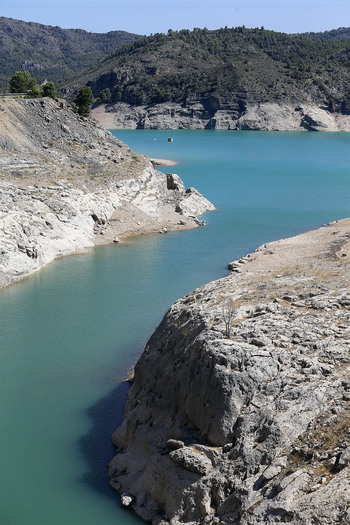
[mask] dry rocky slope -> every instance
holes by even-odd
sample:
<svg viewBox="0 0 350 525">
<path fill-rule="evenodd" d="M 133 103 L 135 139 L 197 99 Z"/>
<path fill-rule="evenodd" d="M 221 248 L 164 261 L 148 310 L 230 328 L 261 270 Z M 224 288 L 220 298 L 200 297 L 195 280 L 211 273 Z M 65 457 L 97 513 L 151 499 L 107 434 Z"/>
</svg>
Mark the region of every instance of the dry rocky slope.
<svg viewBox="0 0 350 525">
<path fill-rule="evenodd" d="M 331 112 L 326 108 L 322 108 L 310 102 L 302 104 L 279 103 L 271 102 L 247 104 L 244 110 L 239 111 L 234 107 L 218 107 L 208 111 L 201 102 L 189 103 L 184 105 L 169 102 L 160 104 L 132 106 L 122 102 L 98 106 L 93 111 L 94 116 L 104 127 L 119 129 L 202 129 L 237 130 L 286 131 L 350 131 L 350 116 Z"/>
<path fill-rule="evenodd" d="M 294 525 L 350 524 L 350 220 L 346 219 L 296 237 L 267 244 L 230 265 L 232 273 L 227 277 L 199 288 L 175 303 L 167 313 L 147 345 L 135 368 L 135 377 L 129 394 L 123 423 L 112 436 L 118 453 L 109 464 L 110 482 L 122 495 L 122 504 L 132 506 L 139 515 L 155 524 L 196 524 L 249 525 L 287 523 Z M 227 329 L 233 312 L 231 337 L 227 337 Z"/>
<path fill-rule="evenodd" d="M 94 122 L 76 115 L 64 101 L 55 101 L 48 98 L 31 100 L 2 97 L 0 101 L 0 287 L 5 286 L 37 270 L 57 257 L 79 251 L 92 246 L 143 233 L 195 227 L 202 222 L 196 217 L 213 208 L 212 204 L 192 188 L 186 190 L 180 178 L 174 174 L 165 175 L 154 168 L 150 159 L 134 153 L 124 144 Z"/>
</svg>

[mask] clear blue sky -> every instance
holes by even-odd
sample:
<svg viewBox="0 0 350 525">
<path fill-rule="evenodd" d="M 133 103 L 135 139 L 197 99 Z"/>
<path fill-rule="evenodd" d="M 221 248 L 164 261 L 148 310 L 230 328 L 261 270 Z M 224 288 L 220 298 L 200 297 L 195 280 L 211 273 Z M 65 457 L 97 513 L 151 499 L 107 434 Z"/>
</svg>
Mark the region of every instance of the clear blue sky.
<svg viewBox="0 0 350 525">
<path fill-rule="evenodd" d="M 35 22 L 67 28 L 79 28 L 94 32 L 105 32 L 113 30 L 123 30 L 140 34 L 147 34 L 166 31 L 170 28 L 174 30 L 196 27 L 214 29 L 225 26 L 232 27 L 244 25 L 248 27 L 259 27 L 263 26 L 267 29 L 291 33 L 311 31 L 321 31 L 350 26 L 350 0 L 99 0 L 61 0 L 54 2 L 47 0 L 0 0 L 0 16 Z"/>
</svg>

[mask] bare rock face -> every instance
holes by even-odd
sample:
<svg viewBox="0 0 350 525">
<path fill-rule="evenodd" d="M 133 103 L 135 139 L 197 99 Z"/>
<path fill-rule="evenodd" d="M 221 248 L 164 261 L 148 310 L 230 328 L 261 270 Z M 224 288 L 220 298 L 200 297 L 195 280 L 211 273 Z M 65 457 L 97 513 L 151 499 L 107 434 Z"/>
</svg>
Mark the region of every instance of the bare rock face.
<svg viewBox="0 0 350 525">
<path fill-rule="evenodd" d="M 172 179 L 172 185 L 167 182 L 167 177 L 155 169 L 148 158 L 134 153 L 124 144 L 90 120 L 78 117 L 65 102 L 59 102 L 48 99 L 28 100 L 5 97 L 2 101 L 0 116 L 0 286 L 5 286 L 39 269 L 57 257 L 77 252 L 97 244 L 103 244 L 146 232 L 196 227 L 202 223 L 196 216 L 215 208 L 210 202 L 194 190 L 186 191 L 183 183 L 177 175 L 169 173 L 168 180 Z"/>
<path fill-rule="evenodd" d="M 203 524 L 252 525 L 284 523 L 295 525 L 347 524 L 350 518 L 350 330 L 350 289 L 350 219 L 289 239 L 266 245 L 236 263 L 241 271 L 196 290 L 174 304 L 152 336 L 135 368 L 135 379 L 129 394 L 123 422 L 112 437 L 118 452 L 109 465 L 110 483 L 115 489 L 133 496 L 132 507 L 144 518 L 158 524 Z M 228 297 L 232 298 L 235 310 L 231 328 L 231 338 L 227 337 L 226 308 Z"/>
<path fill-rule="evenodd" d="M 207 475 L 212 468 L 212 464 L 210 460 L 203 454 L 190 447 L 182 447 L 176 450 L 169 452 L 169 456 L 175 464 L 180 466 L 189 471 L 194 472 L 201 475 Z"/>
<path fill-rule="evenodd" d="M 121 102 L 104 106 L 100 106 L 93 111 L 95 117 L 103 126 L 111 128 L 134 129 L 205 129 L 238 130 L 289 131 L 350 131 L 350 116 L 333 113 L 310 102 L 300 105 L 269 103 L 249 104 L 245 106 L 219 107 L 211 108 L 210 111 L 199 102 L 182 105 L 174 103 L 164 103 L 145 106 L 131 106 L 125 103 Z"/>
</svg>

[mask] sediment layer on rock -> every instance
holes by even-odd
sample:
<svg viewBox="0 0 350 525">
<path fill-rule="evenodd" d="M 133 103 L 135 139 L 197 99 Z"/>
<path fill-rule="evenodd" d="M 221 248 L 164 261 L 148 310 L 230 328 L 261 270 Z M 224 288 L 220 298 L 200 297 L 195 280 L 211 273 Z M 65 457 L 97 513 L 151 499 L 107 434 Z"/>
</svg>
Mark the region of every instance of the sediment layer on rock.
<svg viewBox="0 0 350 525">
<path fill-rule="evenodd" d="M 132 106 L 122 102 L 113 104 L 99 106 L 93 110 L 94 117 L 105 127 L 109 129 L 192 129 L 287 131 L 350 131 L 350 116 L 331 112 L 312 103 L 307 103 L 298 105 L 270 103 L 249 104 L 244 108 L 217 107 L 209 110 L 199 102 L 184 105 L 173 103 L 163 103 L 146 106 Z"/>
<path fill-rule="evenodd" d="M 149 158 L 134 153 L 124 144 L 90 120 L 78 117 L 64 101 L 57 102 L 50 99 L 26 100 L 5 97 L 0 101 L 0 287 L 5 286 L 39 269 L 57 257 L 73 253 L 95 245 L 121 240 L 128 236 L 158 231 L 196 227 L 203 223 L 196 217 L 212 209 L 213 205 L 193 188 L 185 188 L 180 178 L 175 174 L 165 175 L 154 168 Z"/>
<path fill-rule="evenodd" d="M 118 452 L 109 465 L 110 484 L 129 498 L 131 506 L 144 518 L 156 524 L 201 524 L 250 525 L 284 523 L 295 525 L 312 525 L 345 524 L 350 522 L 350 264 L 350 220 L 346 219 L 293 238 L 266 244 L 247 256 L 230 264 L 232 272 L 229 276 L 195 290 L 173 305 L 149 341 L 135 368 L 134 381 L 129 393 L 123 423 L 112 436 Z"/>
</svg>

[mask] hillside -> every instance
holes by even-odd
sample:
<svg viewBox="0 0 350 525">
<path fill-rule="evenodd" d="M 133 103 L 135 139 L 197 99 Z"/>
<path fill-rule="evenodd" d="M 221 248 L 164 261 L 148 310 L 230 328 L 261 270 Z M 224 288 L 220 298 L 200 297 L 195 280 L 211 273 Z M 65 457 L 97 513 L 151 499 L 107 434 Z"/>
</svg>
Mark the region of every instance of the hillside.
<svg viewBox="0 0 350 525">
<path fill-rule="evenodd" d="M 125 44 L 132 42 L 141 36 L 123 31 L 112 31 L 104 34 L 92 33 L 79 29 L 64 29 L 32 22 L 26 22 L 9 18 L 0 17 L 0 44 L 1 48 L 0 63 L 0 89 L 4 89 L 7 84 L 7 79 L 13 75 L 15 71 L 23 69 L 27 70 L 41 82 L 46 79 L 56 82 L 77 73 L 101 60 Z"/>
<path fill-rule="evenodd" d="M 123 102 L 134 105 L 174 102 L 183 104 L 194 101 L 204 102 L 209 111 L 216 105 L 223 107 L 235 107 L 238 112 L 248 103 L 281 102 L 312 102 L 346 114 L 350 113 L 350 41 L 346 39 L 337 40 L 300 35 L 291 35 L 260 29 L 228 28 L 211 31 L 205 29 L 185 30 L 177 32 L 169 31 L 167 35 L 159 34 L 144 38 L 118 51 L 114 55 L 75 78 L 71 86 L 76 88 L 86 83 L 90 85 L 96 98 L 105 88 L 110 89 L 110 102 Z"/>
<path fill-rule="evenodd" d="M 214 207 L 192 187 L 186 191 L 181 179 L 174 174 L 165 175 L 154 168 L 150 159 L 132 152 L 127 146 L 100 127 L 91 119 L 80 117 L 63 101 L 55 101 L 48 98 L 29 100 L 5 97 L 0 100 L 0 288 L 9 284 L 39 269 L 57 257 L 77 252 L 97 244 L 104 244 L 133 235 L 176 229 L 193 228 L 203 223 L 195 217 Z"/>
<path fill-rule="evenodd" d="M 304 36 L 310 36 L 318 38 L 329 39 L 337 40 L 344 39 L 350 39 L 350 28 L 342 27 L 340 27 L 340 28 L 328 31 L 315 33 L 316 32 L 304 33 Z"/>
</svg>

